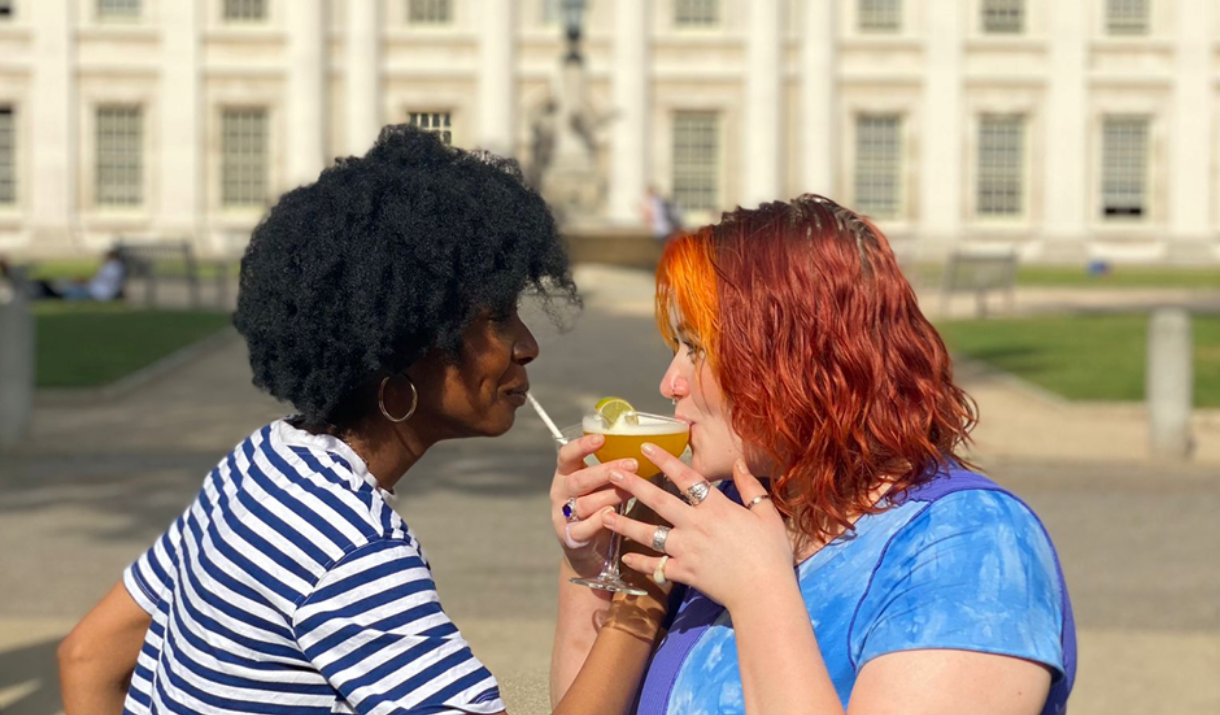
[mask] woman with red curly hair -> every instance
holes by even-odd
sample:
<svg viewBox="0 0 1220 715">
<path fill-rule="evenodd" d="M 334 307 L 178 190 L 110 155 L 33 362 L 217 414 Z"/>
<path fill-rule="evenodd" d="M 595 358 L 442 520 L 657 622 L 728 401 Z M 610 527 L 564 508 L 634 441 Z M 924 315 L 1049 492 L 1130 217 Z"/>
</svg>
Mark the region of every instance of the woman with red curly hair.
<svg viewBox="0 0 1220 715">
<path fill-rule="evenodd" d="M 581 494 L 575 512 L 587 518 L 566 528 L 565 575 L 593 568 L 585 542 L 609 528 L 642 545 L 623 562 L 660 583 L 676 582 L 667 632 L 652 657 L 636 706 L 641 715 L 712 713 L 978 713 L 1024 715 L 1062 713 L 1075 676 L 1075 635 L 1071 607 L 1055 551 L 1041 522 L 1022 501 L 975 471 L 962 455 L 977 415 L 970 399 L 953 381 L 949 355 L 902 274 L 884 237 L 872 223 L 824 197 L 807 195 L 725 215 L 722 221 L 671 241 L 658 268 L 657 315 L 661 332 L 676 354 L 659 387 L 691 429 L 692 462 L 689 467 L 659 449 L 644 450 L 683 494 L 685 501 L 622 468 L 570 468 L 592 446 L 576 441 L 556 474 L 553 509 L 562 509 L 566 493 Z M 557 697 L 581 663 L 605 602 L 581 589 L 563 590 L 551 687 Z M 616 494 L 634 495 L 669 524 L 660 526 L 617 515 L 608 506 Z"/>
</svg>

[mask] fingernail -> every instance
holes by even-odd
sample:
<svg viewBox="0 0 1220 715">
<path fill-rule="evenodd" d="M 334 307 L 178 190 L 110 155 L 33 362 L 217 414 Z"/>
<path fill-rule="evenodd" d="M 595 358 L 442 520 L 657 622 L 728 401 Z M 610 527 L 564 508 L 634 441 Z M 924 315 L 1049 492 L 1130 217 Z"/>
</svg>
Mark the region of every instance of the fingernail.
<svg viewBox="0 0 1220 715">
<path fill-rule="evenodd" d="M 625 478 L 622 473 L 616 470 L 611 470 L 609 473 L 609 477 L 610 481 L 615 482 L 622 482 Z"/>
<path fill-rule="evenodd" d="M 595 434 L 591 436 L 591 443 L 595 446 L 600 446 L 604 441 L 604 436 L 600 434 Z"/>
<path fill-rule="evenodd" d="M 656 446 L 650 443 L 644 443 L 641 447 L 641 451 L 646 455 L 651 456 L 657 448 Z"/>
<path fill-rule="evenodd" d="M 743 459 L 737 459 L 735 463 L 735 467 L 738 472 L 744 474 L 748 473 L 748 469 Z"/>
<path fill-rule="evenodd" d="M 637 460 L 633 459 L 626 459 L 621 462 L 621 468 L 631 471 L 637 471 L 639 466 Z"/>
<path fill-rule="evenodd" d="M 617 519 L 617 514 L 613 509 L 607 508 L 603 514 L 603 523 L 607 526 L 613 526 Z"/>
</svg>

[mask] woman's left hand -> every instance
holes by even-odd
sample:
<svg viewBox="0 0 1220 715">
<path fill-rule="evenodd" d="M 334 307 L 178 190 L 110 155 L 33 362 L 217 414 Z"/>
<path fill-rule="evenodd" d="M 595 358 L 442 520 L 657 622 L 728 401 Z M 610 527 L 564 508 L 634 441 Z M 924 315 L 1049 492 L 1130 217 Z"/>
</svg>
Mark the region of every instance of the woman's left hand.
<svg viewBox="0 0 1220 715">
<path fill-rule="evenodd" d="M 702 502 L 694 506 L 635 475 L 612 469 L 610 479 L 618 487 L 630 493 L 673 526 L 665 541 L 666 561 L 663 574 L 665 579 L 693 586 L 731 611 L 759 590 L 782 579 L 795 579 L 793 550 L 784 520 L 769 499 L 762 499 L 749 508 L 736 504 L 714 487 Z M 652 445 L 645 445 L 644 452 L 684 494 L 695 484 L 708 481 L 702 475 L 663 450 Z M 603 523 L 612 530 L 650 549 L 657 526 L 617 515 L 611 510 L 603 516 Z M 768 493 L 739 459 L 735 465 L 733 477 L 744 505 L 757 498 Z M 623 556 L 623 562 L 631 568 L 649 575 L 656 573 L 662 557 L 634 553 Z"/>
</svg>

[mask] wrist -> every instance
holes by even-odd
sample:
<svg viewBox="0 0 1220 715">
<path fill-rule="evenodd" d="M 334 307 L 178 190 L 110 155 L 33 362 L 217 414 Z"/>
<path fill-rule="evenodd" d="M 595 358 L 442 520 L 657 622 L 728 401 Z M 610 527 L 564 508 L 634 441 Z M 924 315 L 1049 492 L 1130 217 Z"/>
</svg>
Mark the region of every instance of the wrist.
<svg viewBox="0 0 1220 715">
<path fill-rule="evenodd" d="M 736 623 L 746 620 L 766 620 L 775 618 L 776 614 L 787 613 L 799 606 L 802 613 L 806 611 L 796 574 L 795 569 L 787 569 L 766 578 L 751 580 L 751 588 L 738 599 L 724 604 Z"/>
</svg>

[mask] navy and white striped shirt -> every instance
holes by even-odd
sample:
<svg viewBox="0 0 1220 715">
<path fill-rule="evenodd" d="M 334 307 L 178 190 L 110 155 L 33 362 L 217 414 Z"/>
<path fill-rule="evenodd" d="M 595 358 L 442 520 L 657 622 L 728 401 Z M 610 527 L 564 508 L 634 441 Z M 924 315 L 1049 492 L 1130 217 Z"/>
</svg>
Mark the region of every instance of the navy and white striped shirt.
<svg viewBox="0 0 1220 715">
<path fill-rule="evenodd" d="M 126 701 L 125 712 L 256 713 L 492 713 L 505 710 L 495 681 L 442 610 L 428 564 L 414 535 L 386 502 L 386 496 L 357 455 L 339 439 L 308 434 L 281 420 L 264 427 L 238 446 L 210 473 L 193 505 L 123 575 L 128 592 L 152 617 Z"/>
</svg>

